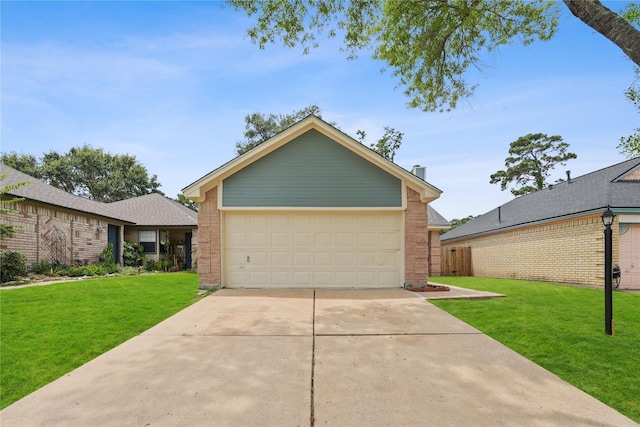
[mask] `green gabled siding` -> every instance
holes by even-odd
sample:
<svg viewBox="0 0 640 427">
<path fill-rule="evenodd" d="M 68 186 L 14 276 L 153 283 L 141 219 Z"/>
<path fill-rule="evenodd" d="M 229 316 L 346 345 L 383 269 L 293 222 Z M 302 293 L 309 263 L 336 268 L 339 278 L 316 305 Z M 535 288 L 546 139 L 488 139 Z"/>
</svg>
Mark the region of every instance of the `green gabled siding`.
<svg viewBox="0 0 640 427">
<path fill-rule="evenodd" d="M 223 181 L 223 206 L 228 207 L 384 207 L 402 207 L 401 181 L 397 178 L 376 166 L 315 130 L 311 130 L 241 170 Z"/>
</svg>

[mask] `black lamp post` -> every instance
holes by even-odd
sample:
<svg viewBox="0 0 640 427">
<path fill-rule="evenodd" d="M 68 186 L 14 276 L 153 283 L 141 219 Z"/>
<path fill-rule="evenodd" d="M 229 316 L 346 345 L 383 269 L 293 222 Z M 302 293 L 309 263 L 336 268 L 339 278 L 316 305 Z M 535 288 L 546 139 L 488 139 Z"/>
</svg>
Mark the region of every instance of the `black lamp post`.
<svg viewBox="0 0 640 427">
<path fill-rule="evenodd" d="M 607 335 L 613 335 L 612 302 L 612 231 L 611 226 L 613 223 L 615 216 L 613 212 L 607 206 L 607 210 L 602 215 L 602 221 L 605 227 L 604 234 L 605 256 L 604 268 L 605 274 L 605 331 Z"/>
</svg>

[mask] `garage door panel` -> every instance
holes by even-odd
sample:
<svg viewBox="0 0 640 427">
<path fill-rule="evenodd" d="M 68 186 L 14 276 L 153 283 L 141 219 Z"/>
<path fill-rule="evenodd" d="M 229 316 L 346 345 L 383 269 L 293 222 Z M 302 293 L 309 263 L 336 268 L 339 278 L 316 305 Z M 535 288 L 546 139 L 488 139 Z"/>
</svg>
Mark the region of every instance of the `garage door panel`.
<svg viewBox="0 0 640 427">
<path fill-rule="evenodd" d="M 392 232 L 382 232 L 378 234 L 378 242 L 377 246 L 381 249 L 399 249 L 401 244 L 400 240 L 400 236 L 396 233 Z"/>
<path fill-rule="evenodd" d="M 271 253 L 271 265 L 277 268 L 289 267 L 290 268 L 292 264 L 291 261 L 291 252 L 279 252 L 275 251 Z"/>
<path fill-rule="evenodd" d="M 252 229 L 260 228 L 264 229 L 270 227 L 270 216 L 267 214 L 247 214 L 249 218 L 249 224 Z"/>
<path fill-rule="evenodd" d="M 313 247 L 313 233 L 307 232 L 294 232 L 293 237 L 294 247 L 302 249 L 303 248 L 309 248 Z"/>
<path fill-rule="evenodd" d="M 336 287 L 352 287 L 355 282 L 355 271 L 336 271 L 335 276 L 335 283 Z"/>
<path fill-rule="evenodd" d="M 347 230 L 345 231 L 353 230 L 356 226 L 356 217 L 351 215 L 344 215 L 340 216 L 337 216 L 335 222 L 335 229 L 340 231 L 341 230 Z"/>
<path fill-rule="evenodd" d="M 290 248 L 292 243 L 290 233 L 286 232 L 280 232 L 276 231 L 271 234 L 271 247 L 278 248 L 276 247 Z"/>
<path fill-rule="evenodd" d="M 357 253 L 357 265 L 358 267 L 365 266 L 363 267 L 376 265 L 376 252 L 374 251 L 364 252 L 366 251 L 362 251 Z"/>
<path fill-rule="evenodd" d="M 318 249 L 333 249 L 335 246 L 335 232 L 316 232 L 314 238 L 314 247 Z"/>
<path fill-rule="evenodd" d="M 290 271 L 288 270 L 275 270 L 271 271 L 270 284 L 274 286 L 280 286 L 278 287 L 287 286 L 291 282 Z"/>
<path fill-rule="evenodd" d="M 290 229 L 292 226 L 292 214 L 282 214 L 284 215 L 271 216 L 271 227 L 274 229 Z"/>
<path fill-rule="evenodd" d="M 331 266 L 335 264 L 334 257 L 335 254 L 332 252 L 315 252 L 314 257 L 314 266 L 324 267 L 327 266 Z"/>
<path fill-rule="evenodd" d="M 292 228 L 298 230 L 308 230 L 312 228 L 313 224 L 313 218 L 311 215 L 289 214 L 292 215 Z"/>
<path fill-rule="evenodd" d="M 250 253 L 248 262 L 250 266 L 255 267 L 266 267 L 271 265 L 271 261 L 270 252 L 265 252 L 251 251 Z"/>
<path fill-rule="evenodd" d="M 302 271 L 294 270 L 292 273 L 292 283 L 296 284 L 296 286 L 301 287 L 306 287 L 312 285 L 312 271 Z"/>
<path fill-rule="evenodd" d="M 376 242 L 376 233 L 374 232 L 360 232 L 357 236 L 358 241 L 357 242 L 359 248 L 370 248 L 375 246 Z"/>
<path fill-rule="evenodd" d="M 357 253 L 344 251 L 339 251 L 341 252 L 336 252 L 335 257 L 335 262 L 338 267 L 354 267 L 356 264 L 356 259 Z"/>
<path fill-rule="evenodd" d="M 362 287 L 400 287 L 402 212 L 266 212 L 223 212 L 223 245 L 224 285 L 231 287 Z"/>
<path fill-rule="evenodd" d="M 250 236 L 250 243 L 252 247 L 270 247 L 270 235 L 266 232 L 253 232 Z"/>
<path fill-rule="evenodd" d="M 322 286 L 329 287 L 333 285 L 334 285 L 334 281 L 333 272 L 329 271 L 315 271 L 314 274 L 314 284 L 318 286 Z"/>
<path fill-rule="evenodd" d="M 353 232 L 337 232 L 336 235 L 336 245 L 340 248 L 348 249 L 352 249 L 357 247 L 357 234 Z"/>
<path fill-rule="evenodd" d="M 376 283 L 377 281 L 377 273 L 374 271 L 358 271 L 357 274 L 357 285 L 360 287 L 370 287 L 371 282 L 372 283 Z"/>
</svg>

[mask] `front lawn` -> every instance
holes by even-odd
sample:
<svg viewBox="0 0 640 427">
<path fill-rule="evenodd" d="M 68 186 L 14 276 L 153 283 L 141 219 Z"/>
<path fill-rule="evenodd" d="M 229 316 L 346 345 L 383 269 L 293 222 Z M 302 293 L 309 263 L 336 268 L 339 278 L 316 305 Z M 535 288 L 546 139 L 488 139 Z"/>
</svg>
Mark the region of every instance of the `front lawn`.
<svg viewBox="0 0 640 427">
<path fill-rule="evenodd" d="M 638 373 L 640 357 L 640 294 L 613 292 L 613 317 L 615 321 L 615 336 L 606 335 L 604 331 L 604 293 L 602 289 L 589 289 L 538 282 L 502 279 L 466 277 L 433 277 L 434 282 L 474 289 L 502 293 L 508 297 L 485 300 L 444 300 L 431 302 L 490 336 L 632 419 L 640 423 L 640 377 Z"/>
<path fill-rule="evenodd" d="M 59 377 L 151 327 L 191 304 L 197 300 L 197 274 L 184 272 L 123 277 L 102 278 L 0 291 L 0 409 L 5 407 Z"/>
</svg>

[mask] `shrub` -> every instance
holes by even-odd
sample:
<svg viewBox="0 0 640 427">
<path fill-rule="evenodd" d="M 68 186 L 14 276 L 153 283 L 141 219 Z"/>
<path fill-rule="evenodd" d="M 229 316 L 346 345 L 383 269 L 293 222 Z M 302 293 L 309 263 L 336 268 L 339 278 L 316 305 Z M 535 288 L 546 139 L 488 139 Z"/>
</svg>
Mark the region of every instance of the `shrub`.
<svg viewBox="0 0 640 427">
<path fill-rule="evenodd" d="M 144 265 L 145 270 L 150 272 L 155 270 L 155 261 L 152 259 L 146 259 Z"/>
<path fill-rule="evenodd" d="M 123 261 L 125 266 L 143 266 L 145 259 L 144 250 L 143 246 L 135 244 L 125 241 L 123 244 Z"/>
<path fill-rule="evenodd" d="M 0 281 L 1 283 L 12 281 L 26 274 L 26 267 L 27 257 L 23 254 L 17 251 L 7 250 L 9 251 L 0 251 Z"/>
<path fill-rule="evenodd" d="M 65 267 L 60 264 L 48 262 L 43 260 L 39 262 L 32 264 L 31 271 L 36 274 L 51 276 L 53 277 L 58 275 L 59 271 Z"/>
<path fill-rule="evenodd" d="M 108 243 L 99 256 L 99 259 L 102 263 L 107 265 L 111 265 L 115 264 L 115 261 L 113 253 L 113 245 L 110 243 Z"/>
<path fill-rule="evenodd" d="M 98 264 L 101 269 L 103 275 L 110 274 L 118 273 L 122 270 L 121 267 L 116 264 L 108 264 L 104 263 L 106 264 Z"/>
</svg>

